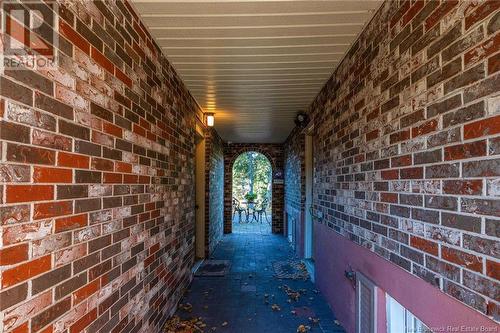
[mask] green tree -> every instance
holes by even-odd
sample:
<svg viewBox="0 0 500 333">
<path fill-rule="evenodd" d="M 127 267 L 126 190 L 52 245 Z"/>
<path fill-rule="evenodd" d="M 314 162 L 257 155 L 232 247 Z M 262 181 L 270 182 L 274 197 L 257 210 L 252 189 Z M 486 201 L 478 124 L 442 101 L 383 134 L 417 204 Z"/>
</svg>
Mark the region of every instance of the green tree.
<svg viewBox="0 0 500 333">
<path fill-rule="evenodd" d="M 271 193 L 272 169 L 270 162 L 263 154 L 256 152 L 246 152 L 239 156 L 234 163 L 233 168 L 233 196 L 240 200 L 244 200 L 244 195 L 247 193 L 256 193 L 258 202 L 266 198 L 270 199 Z"/>
</svg>

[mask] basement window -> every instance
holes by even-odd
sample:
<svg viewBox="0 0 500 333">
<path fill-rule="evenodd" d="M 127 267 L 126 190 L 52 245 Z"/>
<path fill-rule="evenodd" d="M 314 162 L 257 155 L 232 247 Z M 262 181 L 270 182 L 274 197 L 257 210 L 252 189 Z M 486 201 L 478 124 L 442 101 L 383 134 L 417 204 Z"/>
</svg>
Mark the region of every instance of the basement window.
<svg viewBox="0 0 500 333">
<path fill-rule="evenodd" d="M 409 311 L 400 304 L 394 299 L 388 295 L 386 297 L 387 325 L 387 333 L 432 333 L 432 331 Z"/>
<path fill-rule="evenodd" d="M 357 314 L 356 333 L 376 333 L 376 312 L 377 288 L 371 281 L 360 273 L 356 272 L 356 302 Z"/>
</svg>

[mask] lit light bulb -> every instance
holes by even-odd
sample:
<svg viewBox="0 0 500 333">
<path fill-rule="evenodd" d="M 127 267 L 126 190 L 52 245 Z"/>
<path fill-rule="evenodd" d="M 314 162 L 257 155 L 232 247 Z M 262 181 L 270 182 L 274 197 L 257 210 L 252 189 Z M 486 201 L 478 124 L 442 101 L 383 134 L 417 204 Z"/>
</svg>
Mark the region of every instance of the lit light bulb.
<svg viewBox="0 0 500 333">
<path fill-rule="evenodd" d="M 206 116 L 207 126 L 211 127 L 214 126 L 214 114 L 212 113 L 207 113 Z"/>
</svg>

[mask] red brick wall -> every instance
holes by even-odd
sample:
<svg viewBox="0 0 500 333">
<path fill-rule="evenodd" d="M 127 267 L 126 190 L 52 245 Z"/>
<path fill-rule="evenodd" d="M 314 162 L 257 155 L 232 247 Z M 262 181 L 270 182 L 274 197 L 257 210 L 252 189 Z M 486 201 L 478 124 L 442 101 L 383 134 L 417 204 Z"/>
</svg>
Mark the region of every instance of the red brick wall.
<svg viewBox="0 0 500 333">
<path fill-rule="evenodd" d="M 500 205 L 499 195 L 500 167 L 500 61 L 500 1 L 440 1 L 386 1 L 352 47 L 346 57 L 312 104 L 309 111 L 315 127 L 315 207 L 324 213 L 324 222 L 331 230 L 372 251 L 440 289 L 445 293 L 485 315 L 498 318 L 499 309 Z M 286 206 L 297 204 L 287 196 Z"/>
<path fill-rule="evenodd" d="M 280 144 L 267 144 L 233 143 L 230 144 L 226 143 L 224 147 L 224 233 L 230 233 L 232 230 L 232 172 L 233 164 L 237 157 L 244 152 L 253 151 L 261 153 L 267 157 L 272 164 L 273 172 L 272 197 L 272 233 L 283 233 L 283 215 L 284 193 L 284 185 L 281 183 L 275 183 L 274 174 L 276 170 L 283 171 L 283 146 Z"/>
<path fill-rule="evenodd" d="M 79 331 L 87 327 L 89 332 L 160 331 L 162 322 L 178 301 L 182 289 L 189 281 L 193 257 L 194 196 L 193 181 L 195 102 L 127 2 L 72 2 L 71 8 L 61 7 L 59 27 L 52 27 L 60 33 L 60 66 L 49 71 L 16 70 L 6 71 L 0 82 L 0 130 L 2 163 L 0 167 L 1 279 L 0 308 L 4 332 Z"/>
</svg>

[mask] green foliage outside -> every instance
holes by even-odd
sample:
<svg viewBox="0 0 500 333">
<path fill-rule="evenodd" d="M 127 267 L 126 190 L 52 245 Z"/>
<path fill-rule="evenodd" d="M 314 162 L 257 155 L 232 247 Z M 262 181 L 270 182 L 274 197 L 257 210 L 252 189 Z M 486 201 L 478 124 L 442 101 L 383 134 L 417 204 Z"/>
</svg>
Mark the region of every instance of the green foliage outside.
<svg viewBox="0 0 500 333">
<path fill-rule="evenodd" d="M 244 197 L 248 202 L 255 202 L 255 201 L 257 198 L 257 194 L 248 192 L 248 193 L 245 194 Z"/>
<path fill-rule="evenodd" d="M 271 197 L 272 168 L 268 159 L 263 154 L 256 152 L 247 152 L 238 156 L 233 166 L 233 197 L 241 201 L 246 201 L 245 195 L 250 194 L 256 195 L 255 202 L 262 202 L 267 197 L 270 203 Z"/>
</svg>

